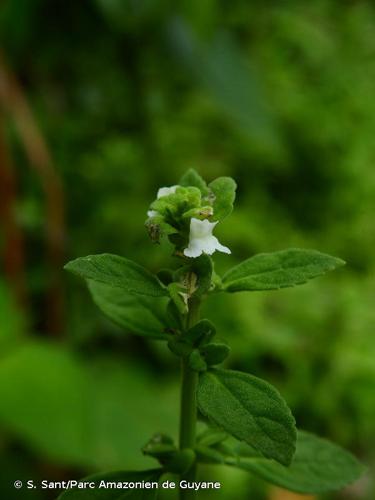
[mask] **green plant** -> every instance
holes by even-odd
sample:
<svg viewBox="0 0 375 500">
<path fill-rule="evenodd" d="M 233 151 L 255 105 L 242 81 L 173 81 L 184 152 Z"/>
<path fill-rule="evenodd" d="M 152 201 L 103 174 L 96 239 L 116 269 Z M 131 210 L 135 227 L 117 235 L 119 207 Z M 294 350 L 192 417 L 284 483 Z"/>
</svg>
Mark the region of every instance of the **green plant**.
<svg viewBox="0 0 375 500">
<path fill-rule="evenodd" d="M 272 290 L 296 286 L 345 264 L 342 260 L 313 250 L 293 249 L 253 256 L 231 269 L 222 278 L 216 274 L 211 256 L 216 251 L 231 253 L 212 233 L 214 226 L 231 213 L 235 197 L 236 185 L 232 178 L 221 177 L 208 184 L 193 170 L 189 170 L 180 180 L 178 185 L 160 189 L 148 212 L 146 226 L 153 241 L 158 243 L 162 237 L 167 237 L 174 247 L 174 254 L 180 265 L 174 270 L 163 270 L 154 275 L 133 261 L 112 254 L 92 255 L 69 262 L 65 268 L 86 280 L 95 303 L 112 320 L 139 335 L 167 342 L 172 353 L 180 358 L 182 374 L 179 445 L 166 435 L 156 435 L 143 447 L 143 452 L 159 461 L 160 467 L 142 472 L 122 471 L 91 476 L 78 486 L 63 493 L 62 499 L 91 498 L 92 493 L 85 484 L 94 484 L 96 498 L 123 498 L 123 489 L 127 489 L 126 498 L 156 498 L 158 485 L 164 472 L 179 475 L 180 499 L 194 499 L 199 488 L 216 486 L 196 481 L 197 466 L 201 463 L 222 464 L 247 470 L 274 484 L 302 493 L 318 493 L 338 489 L 358 478 L 364 468 L 350 453 L 325 440 L 303 431 L 297 432 L 293 415 L 278 391 L 267 382 L 249 374 L 217 367 L 229 355 L 229 346 L 216 339 L 215 325 L 207 319 L 200 319 L 200 305 L 209 294 Z M 206 423 L 206 429 L 196 436 L 197 411 Z M 138 482 L 140 488 L 129 489 L 132 482 Z M 110 490 L 104 486 L 108 481 L 115 485 Z"/>
</svg>

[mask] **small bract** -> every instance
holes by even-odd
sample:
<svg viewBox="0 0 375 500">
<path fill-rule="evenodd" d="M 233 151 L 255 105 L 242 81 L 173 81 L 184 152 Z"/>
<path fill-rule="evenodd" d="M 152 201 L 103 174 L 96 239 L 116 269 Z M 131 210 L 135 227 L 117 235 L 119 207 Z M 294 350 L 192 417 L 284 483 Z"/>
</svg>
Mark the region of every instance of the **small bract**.
<svg viewBox="0 0 375 500">
<path fill-rule="evenodd" d="M 157 193 L 157 199 L 159 199 L 165 196 L 176 193 L 176 189 L 180 186 L 176 185 L 172 185 L 174 186 L 166 187 L 160 187 Z M 147 216 L 151 218 L 153 217 L 157 217 L 159 214 L 159 212 L 155 210 L 150 210 L 148 211 L 147 212 Z"/>
</svg>

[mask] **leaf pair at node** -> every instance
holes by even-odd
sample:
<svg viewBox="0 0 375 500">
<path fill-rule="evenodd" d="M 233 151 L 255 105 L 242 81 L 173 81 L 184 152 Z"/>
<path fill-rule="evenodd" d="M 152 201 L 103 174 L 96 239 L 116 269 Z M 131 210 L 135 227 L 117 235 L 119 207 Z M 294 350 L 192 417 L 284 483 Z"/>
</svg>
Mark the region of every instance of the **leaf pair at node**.
<svg viewBox="0 0 375 500">
<path fill-rule="evenodd" d="M 207 370 L 208 367 L 222 363 L 227 357 L 230 351 L 229 346 L 221 342 L 213 342 L 212 340 L 216 333 L 214 325 L 209 320 L 205 319 L 200 321 L 190 329 L 182 333 L 173 339 L 169 340 L 168 345 L 171 351 L 178 356 L 187 357 L 191 369 L 199 372 Z"/>
</svg>

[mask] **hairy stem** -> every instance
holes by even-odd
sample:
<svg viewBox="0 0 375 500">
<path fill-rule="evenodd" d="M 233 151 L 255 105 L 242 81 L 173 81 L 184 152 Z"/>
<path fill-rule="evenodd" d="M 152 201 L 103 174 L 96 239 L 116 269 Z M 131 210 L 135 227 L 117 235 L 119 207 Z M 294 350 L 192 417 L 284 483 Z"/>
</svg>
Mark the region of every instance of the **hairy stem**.
<svg viewBox="0 0 375 500">
<path fill-rule="evenodd" d="M 181 362 L 182 380 L 181 395 L 180 418 L 180 449 L 190 448 L 194 448 L 195 444 L 196 434 L 197 407 L 196 400 L 196 391 L 198 379 L 198 373 L 190 369 L 187 358 L 183 357 Z M 187 328 L 191 328 L 199 319 L 199 309 L 200 303 L 197 301 L 191 301 L 189 305 L 189 312 L 187 318 Z M 189 489 L 180 489 L 180 500 L 192 500 L 196 498 L 196 491 Z M 191 482 L 196 481 L 196 464 L 194 464 L 181 479 Z"/>
</svg>

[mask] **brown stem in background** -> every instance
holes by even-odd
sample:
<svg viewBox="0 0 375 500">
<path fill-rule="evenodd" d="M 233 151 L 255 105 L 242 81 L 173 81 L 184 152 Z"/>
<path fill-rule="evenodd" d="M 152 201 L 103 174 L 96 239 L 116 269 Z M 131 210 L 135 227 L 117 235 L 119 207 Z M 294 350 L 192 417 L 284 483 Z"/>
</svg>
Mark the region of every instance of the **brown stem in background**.
<svg viewBox="0 0 375 500">
<path fill-rule="evenodd" d="M 63 328 L 63 292 L 61 276 L 64 254 L 64 208 L 63 189 L 60 177 L 54 166 L 44 138 L 35 120 L 22 88 L 15 76 L 5 62 L 3 54 L 0 52 L 0 98 L 4 108 L 13 120 L 31 166 L 39 176 L 45 196 L 46 204 L 46 247 L 49 284 L 46 312 L 47 329 L 50 333 L 59 334 Z"/>
<path fill-rule="evenodd" d="M 14 292 L 15 297 L 18 304 L 22 309 L 26 309 L 28 304 L 26 288 L 25 272 L 24 241 L 22 231 L 17 223 L 16 216 L 16 209 L 17 193 L 16 178 L 6 140 L 3 120 L 0 115 L 0 220 L 2 224 L 3 242 L 3 250 L 4 272 L 5 276 Z"/>
</svg>

